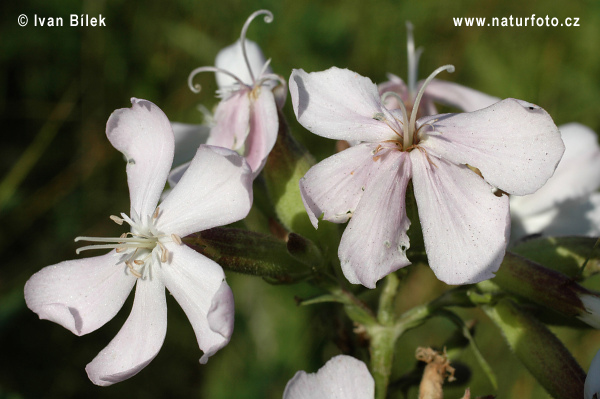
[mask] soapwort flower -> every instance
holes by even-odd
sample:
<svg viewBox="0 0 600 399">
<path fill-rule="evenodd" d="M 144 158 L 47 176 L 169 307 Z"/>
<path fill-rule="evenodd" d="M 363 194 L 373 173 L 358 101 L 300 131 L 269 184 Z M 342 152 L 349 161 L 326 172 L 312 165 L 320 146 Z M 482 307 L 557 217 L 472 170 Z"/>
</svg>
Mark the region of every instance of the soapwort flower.
<svg viewBox="0 0 600 399">
<path fill-rule="evenodd" d="M 528 234 L 543 233 L 547 235 L 577 235 L 600 236 L 600 195 L 597 191 L 600 187 L 600 147 L 598 143 L 598 137 L 594 131 L 583 125 L 576 123 L 570 123 L 559 127 L 565 146 L 565 152 L 554 174 L 542 188 L 533 194 L 525 196 L 511 196 L 510 200 L 511 210 L 516 227 L 520 230 L 521 235 Z"/>
<path fill-rule="evenodd" d="M 209 146 L 200 146 L 185 175 L 164 201 L 157 207 L 173 158 L 174 139 L 170 124 L 164 113 L 151 102 L 133 98 L 131 108 L 116 110 L 108 119 L 106 133 L 113 146 L 124 154 L 127 160 L 127 173 L 131 202 L 130 214 L 110 217 L 119 225 L 129 224 L 130 232 L 114 238 L 78 237 L 74 240 L 99 243 L 79 248 L 76 252 L 93 249 L 113 249 L 108 254 L 84 259 L 66 261 L 45 268 L 32 276 L 25 285 L 25 299 L 28 307 L 44 319 L 58 323 L 78 336 L 90 333 L 112 319 L 123 305 L 135 284 L 135 297 L 131 314 L 115 338 L 85 367 L 89 377 L 96 385 L 110 385 L 135 375 L 156 356 L 164 340 L 167 324 L 166 287 L 183 309 L 192 325 L 200 348 L 204 353 L 200 360 L 201 364 L 228 343 L 233 329 L 233 296 L 220 266 L 183 244 L 181 238 L 191 233 L 238 221 L 248 213 L 252 202 L 251 171 L 242 157 L 230 150 Z"/>
<path fill-rule="evenodd" d="M 375 387 L 374 380 L 364 363 L 352 357 L 344 355 L 339 355 L 329 360 L 317 373 L 309 374 L 303 371 L 299 371 L 287 384 L 283 395 L 283 399 L 364 399 L 374 398 L 374 393 Z"/>
<path fill-rule="evenodd" d="M 326 138 L 362 142 L 314 165 L 300 181 L 301 194 L 311 221 L 316 228 L 319 218 L 338 223 L 350 221 L 342 237 L 338 252 L 344 274 L 350 282 L 374 288 L 377 281 L 389 273 L 409 264 L 406 254 L 409 243 L 407 231 L 411 223 L 406 214 L 405 199 L 408 182 L 412 181 L 429 264 L 438 278 L 449 284 L 473 283 L 493 277 L 503 258 L 510 226 L 508 197 L 497 190 L 522 195 L 534 192 L 551 176 L 564 150 L 560 135 L 550 116 L 538 106 L 519 100 L 507 99 L 481 110 L 470 113 L 434 115 L 417 119 L 417 109 L 429 82 L 441 71 L 454 69 L 449 65 L 436 69 L 421 86 L 409 117 L 402 101 L 397 102 L 402 109 L 390 110 L 383 105 L 388 93 L 381 96 L 371 80 L 346 69 L 334 68 L 309 74 L 302 70 L 293 70 L 289 84 L 294 110 L 299 122 L 310 131 Z M 480 175 L 470 168 L 478 168 Z"/>
<path fill-rule="evenodd" d="M 248 18 L 243 27 L 240 40 L 220 52 L 216 57 L 215 67 L 209 66 L 200 67 L 192 71 L 188 79 L 189 88 L 197 94 L 202 88 L 197 84 L 193 84 L 194 77 L 201 72 L 215 72 L 221 98 L 214 115 L 215 126 L 211 129 L 207 144 L 233 149 L 245 157 L 256 178 L 266 163 L 266 158 L 273 147 L 277 138 L 278 128 L 277 106 L 282 107 L 285 100 L 285 80 L 280 76 L 273 73 L 269 65 L 271 60 L 266 61 L 258 45 L 246 39 L 247 30 L 253 19 L 260 15 L 265 15 L 264 21 L 268 23 L 274 19 L 272 13 L 267 10 L 260 10 L 255 12 Z"/>
<path fill-rule="evenodd" d="M 500 99 L 458 84 L 437 79 L 433 79 L 426 86 L 417 110 L 417 117 L 421 117 L 438 114 L 435 102 L 454 107 L 465 112 L 470 112 L 485 108 L 501 100 Z M 388 73 L 388 81 L 378 85 L 380 95 L 389 92 L 397 93 L 397 96 L 387 96 L 384 101 L 384 105 L 389 109 L 396 109 L 400 108 L 398 101 L 402 100 L 407 111 L 411 112 L 419 90 L 426 80 L 417 81 L 419 60 L 422 53 L 422 48 L 415 49 L 412 23 L 407 22 L 407 44 L 408 78 L 406 83 L 398 76 Z"/>
</svg>

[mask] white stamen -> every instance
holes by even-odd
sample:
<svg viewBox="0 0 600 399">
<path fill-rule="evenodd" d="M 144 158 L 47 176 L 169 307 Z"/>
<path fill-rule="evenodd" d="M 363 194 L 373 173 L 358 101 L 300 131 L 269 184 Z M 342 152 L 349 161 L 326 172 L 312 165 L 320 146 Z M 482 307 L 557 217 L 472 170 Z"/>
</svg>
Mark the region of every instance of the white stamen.
<svg viewBox="0 0 600 399">
<path fill-rule="evenodd" d="M 178 245 L 182 245 L 182 241 L 180 237 L 179 236 L 175 234 L 171 234 L 171 238 L 173 241 L 174 242 L 178 244 Z"/>
<path fill-rule="evenodd" d="M 247 31 L 251 22 L 257 17 L 261 15 L 265 15 L 264 20 L 265 23 L 271 23 L 273 20 L 273 14 L 268 10 L 258 10 L 251 14 L 246 21 L 243 26 L 240 38 L 241 42 L 243 56 L 245 61 L 248 68 L 249 74 L 254 85 L 256 83 L 247 54 L 246 47 L 246 37 Z"/>
<path fill-rule="evenodd" d="M 114 215 L 111 215 L 110 218 L 112 220 L 119 225 L 121 225 L 123 224 L 124 220 Z"/>
</svg>

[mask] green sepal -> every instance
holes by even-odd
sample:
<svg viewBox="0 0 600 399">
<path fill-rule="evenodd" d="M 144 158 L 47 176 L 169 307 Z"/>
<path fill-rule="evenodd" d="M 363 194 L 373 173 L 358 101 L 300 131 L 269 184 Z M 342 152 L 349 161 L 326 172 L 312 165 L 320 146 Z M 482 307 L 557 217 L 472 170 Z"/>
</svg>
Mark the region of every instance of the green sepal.
<svg viewBox="0 0 600 399">
<path fill-rule="evenodd" d="M 300 192 L 299 181 L 316 162 L 310 153 L 299 143 L 292 136 L 284 116 L 279 111 L 279 129 L 277 141 L 267 159 L 266 164 L 262 172 L 266 185 L 278 219 L 288 231 L 295 232 L 316 242 L 323 248 L 330 250 L 336 249 L 339 242 L 339 230 L 337 226 L 330 223 L 319 223 L 318 231 L 314 228 L 305 209 Z"/>
<path fill-rule="evenodd" d="M 539 264 L 522 256 L 507 252 L 499 269 L 494 278 L 478 285 L 483 292 L 492 292 L 495 286 L 506 292 L 568 317 L 576 317 L 581 315 L 587 310 L 580 298 L 585 295 L 595 295 L 580 285 L 567 275 Z"/>
<path fill-rule="evenodd" d="M 182 239 L 184 243 L 201 254 L 219 263 L 224 269 L 246 274 L 261 276 L 271 283 L 286 284 L 298 282 L 312 275 L 311 270 L 288 253 L 286 242 L 264 234 L 235 228 L 214 228 L 197 233 L 192 234 Z"/>
<path fill-rule="evenodd" d="M 314 270 L 319 269 L 323 267 L 324 261 L 322 254 L 317 245 L 310 240 L 296 233 L 289 233 L 287 244 L 287 249 L 290 255 L 307 266 Z"/>
<path fill-rule="evenodd" d="M 516 245 L 511 251 L 522 256 L 566 275 L 572 278 L 580 278 L 579 273 L 580 269 L 589 257 L 589 260 L 583 273 L 582 277 L 586 278 L 593 274 L 600 272 L 600 249 L 593 250 L 598 239 L 589 237 L 542 237 L 527 240 Z"/>
<path fill-rule="evenodd" d="M 506 298 L 500 300 L 493 306 L 486 306 L 482 307 L 487 314 L 495 323 L 502 332 L 511 349 L 530 372 L 552 397 L 559 399 L 583 398 L 583 391 L 586 375 L 580 366 L 562 343 L 547 327 L 521 308 L 512 300 Z"/>
</svg>

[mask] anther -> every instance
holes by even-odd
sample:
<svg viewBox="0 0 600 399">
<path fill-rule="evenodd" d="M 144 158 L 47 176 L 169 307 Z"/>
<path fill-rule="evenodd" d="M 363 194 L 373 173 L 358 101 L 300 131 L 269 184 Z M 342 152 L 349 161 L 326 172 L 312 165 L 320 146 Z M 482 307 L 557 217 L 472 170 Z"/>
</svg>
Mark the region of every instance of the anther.
<svg viewBox="0 0 600 399">
<path fill-rule="evenodd" d="M 177 243 L 178 245 L 182 245 L 182 241 L 180 237 L 179 236 L 175 234 L 171 234 L 171 238 L 173 242 Z"/>
<path fill-rule="evenodd" d="M 159 207 L 157 206 L 154 212 L 152 217 L 153 219 L 157 219 L 159 214 Z"/>
<path fill-rule="evenodd" d="M 124 220 L 115 215 L 111 215 L 110 218 L 112 220 L 119 225 L 122 225 L 124 221 Z"/>
</svg>

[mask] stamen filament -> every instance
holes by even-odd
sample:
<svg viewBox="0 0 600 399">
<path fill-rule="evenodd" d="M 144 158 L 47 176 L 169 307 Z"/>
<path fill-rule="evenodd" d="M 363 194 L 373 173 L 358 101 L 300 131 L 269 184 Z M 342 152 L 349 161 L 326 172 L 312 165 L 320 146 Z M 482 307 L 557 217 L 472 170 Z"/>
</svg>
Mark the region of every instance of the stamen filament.
<svg viewBox="0 0 600 399">
<path fill-rule="evenodd" d="M 255 84 L 255 78 L 251 68 L 246 49 L 246 37 L 247 31 L 251 22 L 257 17 L 261 15 L 265 15 L 264 22 L 269 23 L 273 22 L 273 14 L 268 10 L 258 10 L 251 14 L 246 21 L 242 29 L 240 38 L 241 42 L 243 56 L 245 61 L 248 68 L 249 74 L 252 80 L 253 84 Z"/>
<path fill-rule="evenodd" d="M 140 245 L 122 244 L 114 243 L 116 244 L 107 244 L 101 245 L 103 244 L 92 245 L 81 247 L 77 249 L 76 250 L 76 254 L 80 254 L 82 251 L 96 249 L 118 249 L 118 252 L 122 252 L 121 248 L 125 249 L 128 248 L 138 248 L 142 247 Z M 148 246 L 143 248 L 145 248 L 151 249 L 155 246 Z"/>
<path fill-rule="evenodd" d="M 408 134 L 410 138 L 411 143 L 415 129 L 416 118 L 418 111 L 419 104 L 424 93 L 426 87 L 440 72 L 447 71 L 451 73 L 455 70 L 454 66 L 449 64 L 450 65 L 445 65 L 438 68 L 432 73 L 429 76 L 424 82 L 421 87 L 418 93 L 412 109 L 410 121 L 408 128 Z"/>
<path fill-rule="evenodd" d="M 204 67 L 199 67 L 193 70 L 188 77 L 188 85 L 191 91 L 195 93 L 200 93 L 201 89 L 202 88 L 200 84 L 193 84 L 193 80 L 196 75 L 203 72 L 216 72 L 223 73 L 231 77 L 237 81 L 242 87 L 247 85 L 238 77 L 232 73 L 226 70 L 217 67 L 211 66 L 202 66 Z"/>
<path fill-rule="evenodd" d="M 392 96 L 396 97 L 400 106 L 402 112 L 402 116 L 404 121 L 403 126 L 404 126 L 403 131 L 403 148 L 407 148 L 411 144 L 409 139 L 406 124 L 408 120 L 408 114 L 403 100 L 398 94 L 394 92 L 388 91 L 381 96 L 381 101 L 383 105 L 388 96 Z"/>
<path fill-rule="evenodd" d="M 79 236 L 74 239 L 75 242 L 81 241 L 98 242 L 111 242 L 122 243 L 126 242 L 137 243 L 155 243 L 156 239 L 141 237 L 140 238 L 136 237 L 121 237 L 117 238 L 111 237 L 89 237 Z"/>
</svg>

